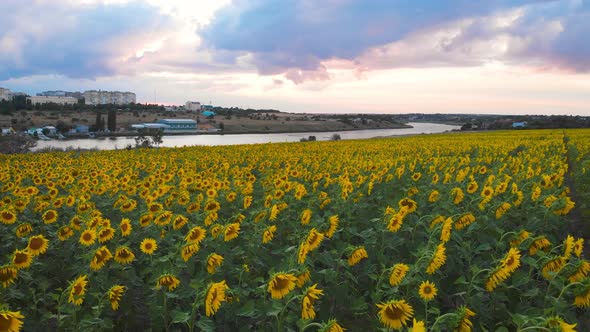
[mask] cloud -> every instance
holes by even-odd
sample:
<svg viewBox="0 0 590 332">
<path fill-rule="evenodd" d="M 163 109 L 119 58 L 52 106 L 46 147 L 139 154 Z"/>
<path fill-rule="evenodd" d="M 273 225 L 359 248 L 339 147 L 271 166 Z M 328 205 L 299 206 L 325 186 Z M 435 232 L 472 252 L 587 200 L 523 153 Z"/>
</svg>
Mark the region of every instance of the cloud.
<svg viewBox="0 0 590 332">
<path fill-rule="evenodd" d="M 128 60 L 134 56 L 136 51 L 151 41 L 158 38 L 173 27 L 173 21 L 168 17 L 161 14 L 157 8 L 136 1 L 125 3 L 74 3 L 59 1 L 7 0 L 0 3 L 0 69 L 0 80 L 31 75 L 55 74 L 78 78 L 92 78 L 133 72 L 133 68 L 128 66 Z"/>
<path fill-rule="evenodd" d="M 483 17 L 529 4 L 551 3 L 553 1 L 515 0 L 490 0 L 482 1 L 460 0 L 441 1 L 437 0 L 421 1 L 402 0 L 398 1 L 382 0 L 369 1 L 359 0 L 331 0 L 327 1 L 297 0 L 280 1 L 268 0 L 238 0 L 218 12 L 213 21 L 199 32 L 203 39 L 205 46 L 218 50 L 250 53 L 253 63 L 261 74 L 266 75 L 281 72 L 293 73 L 294 69 L 308 72 L 317 71 L 320 76 L 325 70 L 321 62 L 335 58 L 353 60 L 364 54 L 367 50 L 401 41 L 422 31 L 430 31 L 439 26 L 468 18 Z M 300 76 L 291 74 L 294 82 L 301 83 Z M 314 78 L 318 75 L 307 75 Z"/>
</svg>

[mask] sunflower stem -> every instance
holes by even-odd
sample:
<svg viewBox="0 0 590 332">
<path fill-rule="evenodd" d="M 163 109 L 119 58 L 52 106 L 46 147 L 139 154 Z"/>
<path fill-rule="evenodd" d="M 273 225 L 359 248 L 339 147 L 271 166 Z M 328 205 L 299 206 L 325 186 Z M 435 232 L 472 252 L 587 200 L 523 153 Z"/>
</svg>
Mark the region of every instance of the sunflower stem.
<svg viewBox="0 0 590 332">
<path fill-rule="evenodd" d="M 491 269 L 483 269 L 479 271 L 471 278 L 467 292 L 469 297 L 471 291 L 474 279 L 481 273 L 487 271 L 491 271 Z"/>
<path fill-rule="evenodd" d="M 165 331 L 168 332 L 170 331 L 170 328 L 168 320 L 168 316 L 167 299 L 166 293 L 167 292 L 163 291 L 162 292 L 164 298 L 163 305 L 163 319 L 165 327 Z"/>
<path fill-rule="evenodd" d="M 304 332 L 307 328 L 314 326 L 317 326 L 319 328 L 324 327 L 319 323 L 315 322 L 311 322 L 313 323 L 310 323 L 304 326 L 300 331 L 300 332 Z"/>
<path fill-rule="evenodd" d="M 540 326 L 532 326 L 522 329 L 516 331 L 519 332 L 530 330 L 538 330 L 547 331 L 551 331 L 550 329 Z"/>
<path fill-rule="evenodd" d="M 278 326 L 278 332 L 283 331 L 282 328 L 283 319 L 282 318 L 284 312 L 292 301 L 296 299 L 303 297 L 299 295 L 298 296 L 294 296 L 288 300 L 282 310 L 281 310 L 277 316 Z"/>
<path fill-rule="evenodd" d="M 433 331 L 436 329 L 434 329 L 437 325 L 440 322 L 444 319 L 448 318 L 446 317 L 456 316 L 456 313 L 449 313 L 442 315 L 437 318 L 432 326 L 431 330 Z"/>
</svg>

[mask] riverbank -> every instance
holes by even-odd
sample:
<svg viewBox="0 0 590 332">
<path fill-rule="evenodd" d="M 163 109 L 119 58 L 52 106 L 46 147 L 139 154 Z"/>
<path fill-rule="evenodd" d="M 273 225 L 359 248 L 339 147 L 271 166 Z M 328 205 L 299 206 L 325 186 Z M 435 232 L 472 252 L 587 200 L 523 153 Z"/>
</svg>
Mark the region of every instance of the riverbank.
<svg viewBox="0 0 590 332">
<path fill-rule="evenodd" d="M 230 145 L 273 143 L 298 142 L 311 136 L 315 137 L 317 141 L 327 141 L 333 139 L 335 133 L 343 140 L 354 139 L 366 139 L 376 137 L 426 134 L 447 132 L 460 128 L 456 126 L 452 126 L 429 123 L 409 123 L 407 128 L 386 129 L 344 130 L 340 131 L 310 132 L 282 133 L 264 133 L 209 135 L 169 135 L 162 138 L 163 142 L 158 146 L 165 147 L 202 146 Z M 45 148 L 68 149 L 88 149 L 107 150 L 122 149 L 135 146 L 135 139 L 129 135 L 124 137 L 101 137 L 97 139 L 82 139 L 39 141 L 37 147 L 32 150 L 41 150 Z"/>
<path fill-rule="evenodd" d="M 391 124 L 384 126 L 363 126 L 363 128 L 346 126 L 335 126 L 337 128 L 343 128 L 341 129 L 332 129 L 334 126 L 322 127 L 318 128 L 312 127 L 306 127 L 302 128 L 296 127 L 291 127 L 283 129 L 276 128 L 267 130 L 254 130 L 254 129 L 238 131 L 226 130 L 198 130 L 190 132 L 164 132 L 162 136 L 180 136 L 203 135 L 237 135 L 260 134 L 281 134 L 304 133 L 325 133 L 337 131 L 346 132 L 350 131 L 369 130 L 394 129 L 399 129 L 414 128 L 410 125 L 398 124 Z M 65 135 L 65 140 L 76 139 L 92 139 L 99 138 L 122 137 L 135 137 L 139 135 L 139 133 L 134 131 L 124 131 L 120 132 L 75 133 Z"/>
</svg>

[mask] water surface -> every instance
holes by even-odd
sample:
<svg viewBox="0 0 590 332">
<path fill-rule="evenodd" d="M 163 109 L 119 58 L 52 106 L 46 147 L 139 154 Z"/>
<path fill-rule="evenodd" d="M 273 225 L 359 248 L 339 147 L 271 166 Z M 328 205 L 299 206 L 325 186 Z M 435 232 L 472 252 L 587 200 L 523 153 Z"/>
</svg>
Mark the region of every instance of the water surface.
<svg viewBox="0 0 590 332">
<path fill-rule="evenodd" d="M 251 134 L 194 135 L 168 136 L 163 136 L 163 143 L 159 146 L 168 147 L 176 147 L 202 145 L 210 146 L 217 145 L 230 145 L 287 142 L 297 142 L 304 138 L 311 136 L 315 136 L 318 141 L 323 141 L 330 140 L 334 134 L 340 135 L 341 139 L 364 139 L 385 136 L 440 133 L 461 128 L 458 126 L 430 123 L 408 123 L 414 128 L 388 129 L 376 129 L 349 131 L 319 132 L 291 133 Z M 112 138 L 84 139 L 62 140 L 39 141 L 35 150 L 41 149 L 46 147 L 84 149 L 95 149 L 104 150 L 123 149 L 129 145 L 135 145 L 135 141 L 133 137 L 114 137 Z"/>
</svg>

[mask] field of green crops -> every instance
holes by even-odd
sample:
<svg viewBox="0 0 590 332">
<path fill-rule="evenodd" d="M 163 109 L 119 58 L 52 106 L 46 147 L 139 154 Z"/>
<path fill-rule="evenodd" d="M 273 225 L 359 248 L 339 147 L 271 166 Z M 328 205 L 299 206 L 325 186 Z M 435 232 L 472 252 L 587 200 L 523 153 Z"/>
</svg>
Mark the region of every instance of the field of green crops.
<svg viewBox="0 0 590 332">
<path fill-rule="evenodd" d="M 590 205 L 590 130 L 555 130 L 432 135 L 384 139 L 118 151 L 46 153 L 0 156 L 0 331 L 145 331 L 394 331 L 588 331 L 590 313 L 590 263 L 586 252 Z"/>
</svg>

